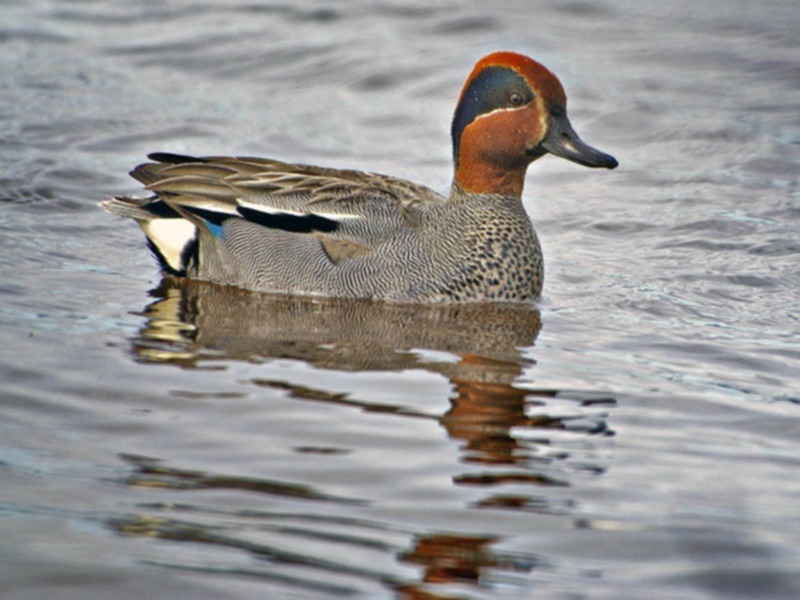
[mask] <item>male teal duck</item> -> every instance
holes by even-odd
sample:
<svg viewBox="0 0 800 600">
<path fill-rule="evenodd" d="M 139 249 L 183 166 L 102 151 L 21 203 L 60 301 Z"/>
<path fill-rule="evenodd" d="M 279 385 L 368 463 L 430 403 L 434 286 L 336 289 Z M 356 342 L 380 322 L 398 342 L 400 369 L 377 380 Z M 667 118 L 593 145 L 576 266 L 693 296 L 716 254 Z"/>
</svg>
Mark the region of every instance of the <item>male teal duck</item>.
<svg viewBox="0 0 800 600">
<path fill-rule="evenodd" d="M 565 91 L 556 76 L 538 62 L 514 52 L 495 52 L 480 59 L 465 83 L 451 124 L 455 175 L 448 199 L 424 186 L 380 174 L 285 163 L 269 159 L 222 157 L 193 157 L 163 153 L 148 155 L 152 161 L 138 166 L 130 173 L 154 195 L 148 198 L 117 197 L 102 204 L 108 211 L 137 220 L 164 273 L 268 292 L 371 299 L 404 302 L 522 302 L 534 300 L 541 292 L 544 272 L 540 244 L 520 198 L 528 165 L 548 152 L 588 167 L 616 168 L 618 160 L 583 143 L 567 119 Z"/>
</svg>

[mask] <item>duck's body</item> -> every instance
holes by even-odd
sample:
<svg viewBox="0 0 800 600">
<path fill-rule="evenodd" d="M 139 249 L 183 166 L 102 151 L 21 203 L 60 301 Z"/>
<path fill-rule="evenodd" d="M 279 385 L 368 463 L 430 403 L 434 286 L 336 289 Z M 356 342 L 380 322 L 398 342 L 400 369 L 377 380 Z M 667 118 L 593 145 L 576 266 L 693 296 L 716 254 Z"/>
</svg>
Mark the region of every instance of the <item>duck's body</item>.
<svg viewBox="0 0 800 600">
<path fill-rule="evenodd" d="M 131 174 L 156 195 L 148 199 L 117 198 L 104 204 L 109 211 L 136 219 L 144 230 L 151 248 L 166 272 L 260 291 L 410 302 L 530 301 L 540 294 L 544 277 L 540 245 L 520 199 L 527 164 L 549 151 L 589 166 L 616 167 L 616 160 L 583 144 L 566 121 L 564 92 L 554 75 L 530 59 L 513 53 L 494 53 L 481 60 L 466 83 L 452 124 L 456 175 L 448 199 L 415 183 L 376 174 L 289 164 L 265 159 L 215 157 L 199 158 L 167 154 L 150 155 L 155 162 L 138 166 Z"/>
</svg>

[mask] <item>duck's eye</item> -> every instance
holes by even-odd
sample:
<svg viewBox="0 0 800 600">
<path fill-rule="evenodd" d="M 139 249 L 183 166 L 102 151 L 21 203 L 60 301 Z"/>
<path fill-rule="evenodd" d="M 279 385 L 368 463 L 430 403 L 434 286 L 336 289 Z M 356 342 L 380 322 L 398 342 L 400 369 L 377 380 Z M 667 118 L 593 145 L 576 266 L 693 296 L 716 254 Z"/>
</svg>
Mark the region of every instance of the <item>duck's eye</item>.
<svg viewBox="0 0 800 600">
<path fill-rule="evenodd" d="M 524 103 L 524 99 L 521 94 L 514 92 L 509 97 L 509 101 L 512 106 L 520 106 Z"/>
</svg>

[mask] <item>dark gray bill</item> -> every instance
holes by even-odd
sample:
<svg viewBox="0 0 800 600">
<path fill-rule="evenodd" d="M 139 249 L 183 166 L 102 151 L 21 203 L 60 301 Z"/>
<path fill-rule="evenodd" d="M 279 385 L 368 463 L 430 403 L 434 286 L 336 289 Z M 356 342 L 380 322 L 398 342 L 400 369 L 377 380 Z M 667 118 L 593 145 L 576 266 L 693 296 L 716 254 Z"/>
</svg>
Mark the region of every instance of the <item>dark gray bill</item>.
<svg viewBox="0 0 800 600">
<path fill-rule="evenodd" d="M 583 142 L 572 127 L 566 115 L 552 119 L 548 138 L 540 145 L 543 149 L 555 155 L 588 167 L 615 169 L 618 165 L 618 161 L 612 156 L 596 149 Z"/>
</svg>

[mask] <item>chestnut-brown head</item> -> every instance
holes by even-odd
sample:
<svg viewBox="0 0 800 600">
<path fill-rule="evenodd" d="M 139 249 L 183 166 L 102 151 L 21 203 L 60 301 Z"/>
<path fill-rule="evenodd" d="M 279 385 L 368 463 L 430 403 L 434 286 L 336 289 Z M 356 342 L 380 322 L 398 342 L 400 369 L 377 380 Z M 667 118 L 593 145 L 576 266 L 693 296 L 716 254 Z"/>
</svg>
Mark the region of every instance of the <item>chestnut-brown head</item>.
<svg viewBox="0 0 800 600">
<path fill-rule="evenodd" d="M 464 85 L 453 119 L 452 133 L 456 180 L 464 191 L 471 193 L 521 196 L 527 165 L 548 152 L 586 166 L 614 169 L 618 164 L 616 159 L 585 144 L 573 130 L 566 113 L 566 93 L 556 76 L 539 63 L 523 55 L 511 52 L 495 52 L 484 57 L 477 63 Z"/>
</svg>

